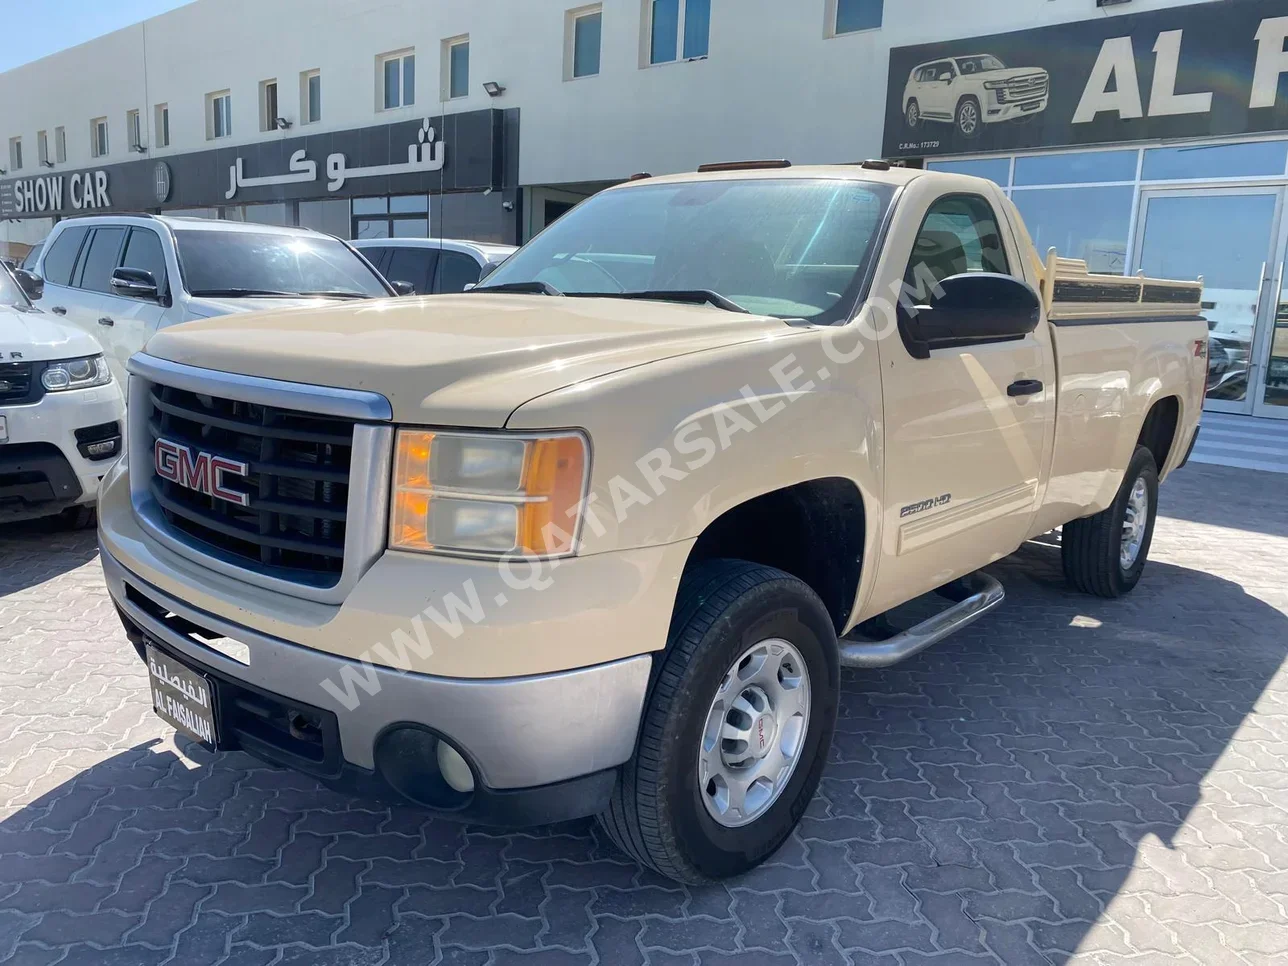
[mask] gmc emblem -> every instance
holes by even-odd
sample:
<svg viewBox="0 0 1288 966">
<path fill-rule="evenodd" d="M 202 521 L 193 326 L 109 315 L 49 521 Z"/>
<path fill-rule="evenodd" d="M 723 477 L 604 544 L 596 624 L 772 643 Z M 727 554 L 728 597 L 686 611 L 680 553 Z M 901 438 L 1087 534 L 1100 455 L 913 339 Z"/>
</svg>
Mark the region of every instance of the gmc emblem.
<svg viewBox="0 0 1288 966">
<path fill-rule="evenodd" d="M 211 497 L 245 507 L 249 505 L 249 494 L 229 488 L 225 484 L 226 475 L 246 477 L 249 464 L 203 452 L 194 453 L 187 447 L 159 437 L 154 443 L 154 467 L 158 477 Z"/>
</svg>

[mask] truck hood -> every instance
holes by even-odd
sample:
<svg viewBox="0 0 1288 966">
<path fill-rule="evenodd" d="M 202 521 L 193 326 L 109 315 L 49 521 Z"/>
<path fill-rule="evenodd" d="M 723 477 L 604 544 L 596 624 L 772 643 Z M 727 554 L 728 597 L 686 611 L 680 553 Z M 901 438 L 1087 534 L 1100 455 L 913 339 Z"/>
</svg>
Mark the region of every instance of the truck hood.
<svg viewBox="0 0 1288 966">
<path fill-rule="evenodd" d="M 23 361 L 52 361 L 92 355 L 102 352 L 102 348 L 94 338 L 76 327 L 56 320 L 55 316 L 39 311 L 26 312 L 0 305 L 0 362 Z"/>
<path fill-rule="evenodd" d="M 390 401 L 396 422 L 500 428 L 518 406 L 541 395 L 620 370 L 702 350 L 791 334 L 794 330 L 779 319 L 734 313 L 707 306 L 626 300 L 481 293 L 393 299 L 193 321 L 160 330 L 145 347 L 149 354 L 178 363 L 293 382 L 378 392 Z"/>
<path fill-rule="evenodd" d="M 268 311 L 300 307 L 322 307 L 335 304 L 343 300 L 312 297 L 306 298 L 229 298 L 191 297 L 187 304 L 189 314 L 196 318 L 208 318 L 237 313 Z"/>
</svg>

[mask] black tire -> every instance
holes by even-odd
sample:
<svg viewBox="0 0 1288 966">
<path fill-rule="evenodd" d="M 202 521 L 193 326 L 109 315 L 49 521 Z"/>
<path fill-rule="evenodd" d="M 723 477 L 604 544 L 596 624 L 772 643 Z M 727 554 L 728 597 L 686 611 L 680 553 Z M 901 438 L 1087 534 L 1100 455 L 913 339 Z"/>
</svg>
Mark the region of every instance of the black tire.
<svg viewBox="0 0 1288 966">
<path fill-rule="evenodd" d="M 797 578 L 773 568 L 735 560 L 712 560 L 694 566 L 682 579 L 665 652 L 658 658 L 634 756 L 624 767 L 609 809 L 597 818 L 612 840 L 636 861 L 680 882 L 698 883 L 727 878 L 749 871 L 774 853 L 791 833 L 817 790 L 835 725 L 839 687 L 839 656 L 834 627 L 828 612 L 813 590 Z M 746 649 L 769 638 L 786 639 L 798 649 L 809 671 L 811 710 L 798 764 L 778 798 L 759 819 L 734 829 L 714 822 L 702 800 L 697 773 L 697 754 L 708 711 L 729 668 Z"/>
<path fill-rule="evenodd" d="M 918 101 L 914 98 L 909 101 L 905 109 L 904 116 L 906 126 L 910 129 L 915 130 L 920 126 L 921 120 Z"/>
<path fill-rule="evenodd" d="M 1138 445 L 1129 464 L 1119 491 L 1110 507 L 1098 514 L 1065 524 L 1062 531 L 1062 561 L 1066 580 L 1075 588 L 1085 593 L 1106 598 L 1117 598 L 1131 591 L 1139 581 L 1146 563 L 1157 513 L 1158 495 L 1158 474 L 1153 455 L 1144 447 Z M 1124 568 L 1120 555 L 1129 499 L 1138 480 L 1143 481 L 1148 499 L 1148 516 L 1139 550 L 1132 565 Z"/>
<path fill-rule="evenodd" d="M 979 101 L 973 96 L 962 97 L 958 103 L 954 117 L 954 123 L 959 133 L 965 138 L 973 139 L 979 136 L 983 120 Z"/>
<path fill-rule="evenodd" d="M 65 509 L 54 519 L 57 526 L 63 529 L 72 530 L 80 530 L 92 528 L 97 524 L 95 507 L 82 504 Z"/>
</svg>

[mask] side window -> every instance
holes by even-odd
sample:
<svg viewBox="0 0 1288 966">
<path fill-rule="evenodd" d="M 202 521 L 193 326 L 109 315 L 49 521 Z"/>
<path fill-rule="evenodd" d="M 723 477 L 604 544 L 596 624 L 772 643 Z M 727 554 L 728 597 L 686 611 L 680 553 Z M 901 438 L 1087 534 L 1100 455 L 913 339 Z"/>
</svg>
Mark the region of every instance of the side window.
<svg viewBox="0 0 1288 966">
<path fill-rule="evenodd" d="M 998 224 L 991 205 L 983 198 L 975 195 L 951 195 L 938 200 L 929 209 L 915 242 L 904 282 L 914 288 L 931 277 L 936 282 L 953 275 L 974 272 L 1011 274 Z"/>
<path fill-rule="evenodd" d="M 431 290 L 435 264 L 438 258 L 438 252 L 420 248 L 392 248 L 388 269 L 383 273 L 389 281 L 404 281 L 412 284 L 417 294 L 429 294 Z"/>
<path fill-rule="evenodd" d="M 84 227 L 74 227 L 66 230 L 59 234 L 45 255 L 42 266 L 43 276 L 47 282 L 59 285 L 68 285 L 80 250 L 88 230 Z"/>
<path fill-rule="evenodd" d="M 385 269 L 391 249 L 383 247 L 373 248 L 363 247 L 360 252 L 383 276 L 385 273 Z"/>
<path fill-rule="evenodd" d="M 78 287 L 92 291 L 110 293 L 110 276 L 117 265 L 126 230 L 122 228 L 95 228 L 91 234 L 86 253 L 82 258 L 74 284 Z"/>
<path fill-rule="evenodd" d="M 472 257 L 457 252 L 443 251 L 441 255 L 434 289 L 435 293 L 455 293 L 464 292 L 466 284 L 474 284 L 478 282 L 481 274 L 479 265 Z"/>
<path fill-rule="evenodd" d="M 148 229 L 131 228 L 124 256 L 121 266 L 150 272 L 156 281 L 159 289 L 164 286 L 166 275 L 166 265 L 164 252 L 160 238 L 155 232 Z"/>
</svg>

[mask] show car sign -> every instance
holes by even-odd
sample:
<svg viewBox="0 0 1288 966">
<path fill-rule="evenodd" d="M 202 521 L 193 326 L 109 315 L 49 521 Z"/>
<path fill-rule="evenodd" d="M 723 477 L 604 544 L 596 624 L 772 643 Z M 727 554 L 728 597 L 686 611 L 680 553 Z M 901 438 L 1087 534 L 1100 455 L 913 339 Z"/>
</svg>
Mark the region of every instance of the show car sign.
<svg viewBox="0 0 1288 966">
<path fill-rule="evenodd" d="M 292 137 L 277 137 L 211 150 L 166 156 L 165 161 L 140 159 L 83 171 L 56 171 L 0 181 L 0 218 L 43 217 L 112 210 L 143 210 L 155 208 L 202 208 L 217 205 L 372 195 L 502 188 L 507 175 L 507 140 L 517 141 L 518 110 L 482 110 L 420 118 L 381 126 Z"/>
<path fill-rule="evenodd" d="M 1211 137 L 1288 130 L 1288 0 L 1229 0 L 1091 20 L 948 42 L 898 48 L 891 50 L 884 155 L 894 158 L 1161 139 Z"/>
</svg>

